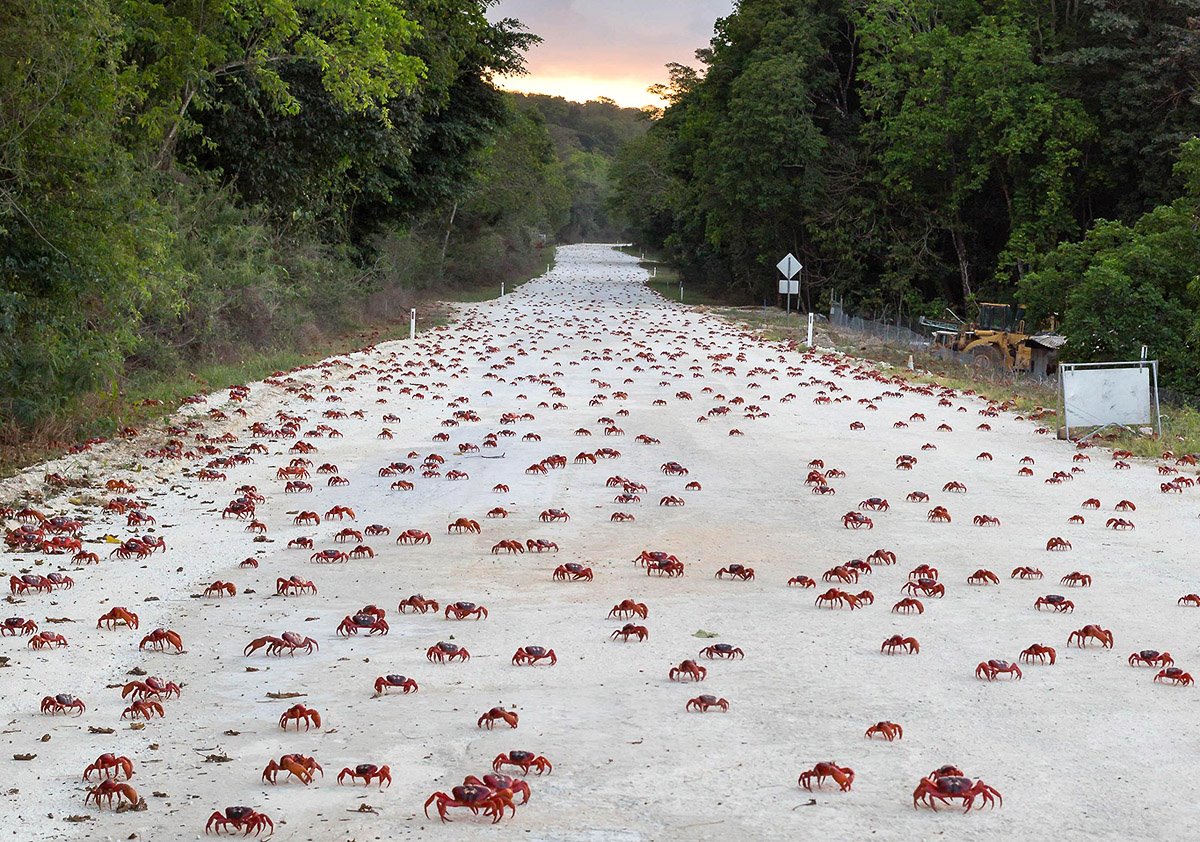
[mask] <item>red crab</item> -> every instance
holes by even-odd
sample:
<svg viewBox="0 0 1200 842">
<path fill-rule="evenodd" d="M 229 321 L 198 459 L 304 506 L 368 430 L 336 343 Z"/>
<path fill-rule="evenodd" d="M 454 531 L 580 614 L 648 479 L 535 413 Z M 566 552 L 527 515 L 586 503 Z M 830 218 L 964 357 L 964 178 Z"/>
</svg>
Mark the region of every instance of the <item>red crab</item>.
<svg viewBox="0 0 1200 842">
<path fill-rule="evenodd" d="M 428 807 L 435 802 L 441 822 L 449 822 L 446 813 L 449 807 L 466 807 L 476 814 L 481 810 L 496 823 L 503 817 L 505 809 L 511 807 L 515 814 L 515 807 L 512 801 L 512 791 L 505 789 L 494 789 L 485 785 L 466 784 L 452 788 L 450 793 L 434 792 L 425 803 L 425 813 L 428 818 Z"/>
<path fill-rule="evenodd" d="M 707 669 L 691 660 L 684 660 L 678 666 L 674 667 L 669 670 L 669 680 L 676 681 L 688 677 L 693 681 L 703 681 L 706 677 Z"/>
<path fill-rule="evenodd" d="M 812 769 L 802 773 L 799 778 L 798 784 L 811 792 L 814 779 L 818 788 L 826 778 L 831 778 L 838 784 L 841 791 L 850 791 L 855 775 L 853 770 L 847 767 L 840 767 L 831 762 L 822 762 L 816 764 Z"/>
<path fill-rule="evenodd" d="M 51 714 L 66 713 L 74 710 L 76 716 L 81 715 L 87 710 L 84 702 L 70 694 L 61 693 L 53 696 L 47 696 L 42 699 L 40 709 L 42 714 Z"/>
<path fill-rule="evenodd" d="M 122 798 L 131 805 L 137 805 L 141 801 L 135 789 L 127 784 L 107 779 L 101 781 L 97 786 L 90 789 L 85 797 L 85 805 L 92 799 L 96 800 L 97 807 L 101 806 L 102 797 L 109 806 L 113 806 L 114 799 L 119 803 Z"/>
<path fill-rule="evenodd" d="M 613 606 L 608 615 L 609 618 L 624 618 L 632 616 L 638 616 L 645 620 L 648 616 L 648 607 L 643 603 L 638 603 L 631 599 L 626 599 L 621 602 Z"/>
<path fill-rule="evenodd" d="M 888 721 L 882 721 L 871 726 L 867 729 L 865 735 L 867 739 L 877 735 L 882 736 L 890 742 L 903 737 L 903 730 L 901 725 Z"/>
<path fill-rule="evenodd" d="M 5 619 L 0 625 L 0 636 L 22 636 L 34 634 L 38 628 L 38 624 L 33 620 L 20 617 L 11 617 Z"/>
<path fill-rule="evenodd" d="M 1174 662 L 1172 656 L 1167 652 L 1159 652 L 1156 650 L 1140 650 L 1142 651 L 1131 654 L 1128 659 L 1128 663 L 1132 666 L 1142 665 L 1151 666 L 1166 667 L 1171 666 Z"/>
<path fill-rule="evenodd" d="M 550 761 L 543 756 L 528 751 L 518 750 L 514 750 L 499 754 L 494 760 L 492 765 L 494 772 L 499 772 L 505 766 L 519 767 L 524 775 L 528 775 L 532 768 L 538 775 L 551 772 L 553 767 Z"/>
<path fill-rule="evenodd" d="M 219 834 L 230 828 L 235 832 L 241 830 L 244 836 L 253 832 L 256 836 L 265 828 L 269 830 L 268 836 L 272 835 L 274 828 L 273 821 L 265 814 L 243 806 L 226 807 L 224 813 L 217 811 L 211 814 L 205 827 L 205 833 L 213 832 Z"/>
<path fill-rule="evenodd" d="M 104 778 L 117 778 L 123 773 L 126 779 L 132 778 L 134 774 L 133 762 L 127 757 L 116 755 L 112 753 L 104 753 L 99 756 L 96 761 L 86 767 L 83 774 L 83 779 L 88 781 L 92 772 L 96 772 L 99 778 L 101 774 Z"/>
<path fill-rule="evenodd" d="M 723 659 L 744 658 L 744 653 L 742 649 L 727 643 L 720 643 L 711 645 L 700 650 L 700 655 L 711 660 L 717 658 Z"/>
<path fill-rule="evenodd" d="M 842 518 L 844 528 L 849 529 L 859 529 L 864 527 L 868 529 L 873 529 L 873 523 L 871 519 L 860 512 L 848 512 Z"/>
<path fill-rule="evenodd" d="M 630 623 L 626 623 L 622 628 L 615 631 L 611 634 L 611 639 L 615 640 L 619 635 L 627 643 L 630 636 L 636 636 L 639 641 L 644 641 L 649 635 L 646 627 Z"/>
<path fill-rule="evenodd" d="M 385 695 L 387 688 L 397 688 L 402 690 L 405 695 L 411 692 L 415 692 L 419 690 L 419 686 L 415 680 L 396 674 L 389 674 L 385 676 L 381 676 L 375 680 L 374 687 L 376 695 Z"/>
<path fill-rule="evenodd" d="M 716 707 L 720 708 L 722 712 L 727 712 L 729 708 L 729 704 L 726 699 L 706 694 L 690 699 L 685 705 L 685 711 L 707 712 L 709 708 Z"/>
<path fill-rule="evenodd" d="M 898 634 L 886 639 L 881 646 L 881 653 L 886 651 L 889 654 L 895 654 L 896 650 L 900 650 L 912 654 L 918 654 L 920 651 L 919 643 L 915 638 L 902 636 Z"/>
<path fill-rule="evenodd" d="M 306 730 L 309 730 L 310 726 L 320 728 L 322 721 L 319 712 L 302 704 L 296 704 L 286 710 L 280 717 L 279 726 L 286 731 L 289 724 L 295 723 L 297 732 L 302 721 Z"/>
<path fill-rule="evenodd" d="M 716 571 L 715 578 L 722 578 L 727 575 L 734 579 L 738 579 L 742 581 L 747 581 L 755 578 L 754 569 L 740 564 L 730 564 Z"/>
<path fill-rule="evenodd" d="M 306 786 L 312 783 L 314 772 L 320 772 L 323 778 L 323 767 L 312 757 L 299 754 L 284 754 L 279 761 L 271 760 L 264 769 L 261 777 L 264 782 L 276 784 L 279 772 L 285 772 L 301 781 Z"/>
<path fill-rule="evenodd" d="M 1068 637 L 1068 646 L 1074 641 L 1081 649 L 1088 640 L 1097 640 L 1102 644 L 1102 648 L 1113 648 L 1113 633 L 1094 624 L 1088 624 L 1082 628 L 1074 631 Z"/>
<path fill-rule="evenodd" d="M 373 778 L 378 781 L 380 789 L 384 788 L 385 784 L 390 787 L 392 780 L 389 766 L 385 765 L 378 767 L 372 764 L 359 764 L 353 770 L 348 767 L 342 769 L 337 778 L 337 783 L 341 785 L 345 777 L 350 777 L 352 784 L 359 778 L 363 778 L 364 785 L 369 786 Z"/>
<path fill-rule="evenodd" d="M 477 620 L 488 617 L 488 611 L 486 607 L 480 606 L 470 602 L 460 601 L 446 606 L 444 613 L 445 619 L 450 619 L 453 613 L 454 619 L 461 620 L 465 618 L 472 617 Z"/>
<path fill-rule="evenodd" d="M 481 728 L 485 726 L 491 731 L 495 722 L 499 720 L 504 722 L 514 729 L 518 727 L 519 717 L 517 713 L 512 711 L 508 711 L 500 707 L 494 707 L 489 710 L 480 716 L 477 722 L 477 727 Z"/>
<path fill-rule="evenodd" d="M 550 665 L 556 665 L 557 659 L 554 650 L 535 645 L 529 645 L 518 648 L 513 656 L 511 661 L 513 665 L 533 665 L 543 660 L 548 660 Z"/>
<path fill-rule="evenodd" d="M 937 582 L 933 578 L 923 577 L 907 582 L 902 589 L 908 593 L 913 594 L 920 592 L 923 596 L 940 598 L 944 596 L 945 592 L 945 586 Z"/>
<path fill-rule="evenodd" d="M 375 613 L 369 612 L 361 612 L 346 616 L 336 629 L 337 634 L 343 636 L 356 635 L 359 630 L 366 630 L 371 635 L 387 635 L 390 627 L 384 618 Z"/>
<path fill-rule="evenodd" d="M 593 581 L 593 570 L 589 567 L 585 567 L 581 564 L 569 562 L 559 566 L 553 573 L 553 579 L 557 581 L 561 581 L 569 579 L 572 581 Z"/>
<path fill-rule="evenodd" d="M 470 654 L 468 650 L 455 644 L 444 642 L 439 642 L 427 650 L 427 660 L 432 662 L 443 663 L 457 659 L 464 662 L 470 659 Z"/>
<path fill-rule="evenodd" d="M 976 678 L 987 678 L 988 681 L 992 681 L 1002 674 L 1006 674 L 1014 677 L 1019 680 L 1023 677 L 1020 668 L 1016 665 L 1003 660 L 997 660 L 993 659 L 985 662 L 980 662 L 975 671 Z"/>
<path fill-rule="evenodd" d="M 895 603 L 892 609 L 892 613 L 902 613 L 906 614 L 914 612 L 920 614 L 924 613 L 923 603 L 918 599 L 907 597 Z"/>
<path fill-rule="evenodd" d="M 1049 594 L 1039 597 L 1035 602 L 1035 609 L 1040 611 L 1043 606 L 1047 606 L 1058 613 L 1069 613 L 1074 611 L 1074 603 L 1061 595 L 1053 594 Z"/>
<path fill-rule="evenodd" d="M 1191 675 L 1176 667 L 1169 667 L 1159 671 L 1153 680 L 1156 682 L 1162 681 L 1169 682 L 1178 686 L 1189 686 L 1195 683 Z"/>
<path fill-rule="evenodd" d="M 1034 644 L 1029 647 L 1020 653 L 1019 659 L 1027 663 L 1032 663 L 1035 658 L 1042 663 L 1048 662 L 1052 666 L 1056 661 L 1056 650 L 1050 647 L 1039 644 Z"/>
<path fill-rule="evenodd" d="M 415 594 L 401 601 L 398 606 L 399 613 L 406 613 L 411 609 L 413 613 L 419 613 L 423 614 L 431 611 L 435 613 L 439 611 L 439 604 L 437 600 L 429 599 L 424 598 L 422 594 Z"/>
<path fill-rule="evenodd" d="M 993 806 L 997 800 L 1002 806 L 1002 799 L 999 792 L 981 780 L 974 781 L 964 775 L 945 774 L 934 777 L 922 778 L 913 794 L 914 809 L 923 801 L 936 811 L 935 799 L 944 803 L 952 799 L 961 799 L 965 806 L 964 812 L 969 812 L 977 797 L 982 799 L 980 806 Z"/>
<path fill-rule="evenodd" d="M 30 638 L 28 645 L 31 648 L 38 650 L 45 648 L 58 648 L 67 647 L 68 643 L 66 638 L 59 634 L 47 631 L 43 631 L 37 633 Z"/>
<path fill-rule="evenodd" d="M 969 576 L 967 580 L 969 584 L 978 585 L 995 584 L 999 584 L 999 579 L 992 571 L 984 569 L 979 569 Z"/>
</svg>

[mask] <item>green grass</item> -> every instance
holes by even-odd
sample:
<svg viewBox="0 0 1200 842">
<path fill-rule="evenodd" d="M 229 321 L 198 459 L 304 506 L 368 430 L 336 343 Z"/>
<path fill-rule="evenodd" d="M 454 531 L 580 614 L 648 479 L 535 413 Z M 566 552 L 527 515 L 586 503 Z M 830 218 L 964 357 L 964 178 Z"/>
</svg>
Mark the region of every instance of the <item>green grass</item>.
<svg viewBox="0 0 1200 842">
<path fill-rule="evenodd" d="M 282 349 L 244 354 L 241 359 L 203 364 L 173 376 L 156 371 L 131 372 L 114 391 L 83 396 L 53 420 L 30 429 L 12 423 L 0 427 L 0 477 L 9 476 L 30 465 L 62 455 L 71 443 L 94 437 L 110 437 L 123 427 L 143 427 L 158 423 L 177 409 L 188 395 L 221 391 L 235 384 L 258 381 L 273 374 L 382 342 L 408 337 L 409 322 L 406 318 L 323 340 L 303 349 Z M 499 284 L 446 290 L 429 290 L 424 302 L 418 306 L 418 333 L 448 324 L 451 318 L 439 302 L 481 302 L 499 297 Z M 547 247 L 533 269 L 505 284 L 508 292 L 544 273 L 546 265 L 554 265 L 555 248 Z M 162 405 L 144 405 L 145 401 L 162 401 Z"/>
<path fill-rule="evenodd" d="M 958 362 L 943 360 L 924 353 L 913 354 L 915 371 L 907 371 L 908 351 L 865 340 L 848 332 L 832 330 L 827 322 L 819 326 L 819 345 L 831 341 L 836 349 L 852 356 L 889 366 L 888 372 L 916 382 L 945 386 L 961 391 L 971 390 L 994 402 L 1011 401 L 1015 412 L 1025 415 L 1039 408 L 1058 409 L 1059 395 L 1056 383 L 1003 372 L 988 374 Z M 1162 405 L 1163 432 L 1162 439 L 1133 434 L 1120 430 L 1098 437 L 1109 447 L 1131 451 L 1139 457 L 1159 458 L 1164 451 L 1200 454 L 1200 410 L 1185 406 Z M 793 315 L 790 320 L 776 310 L 763 311 L 758 308 L 726 308 L 714 309 L 715 314 L 758 331 L 765 339 L 775 341 L 791 339 L 803 341 L 807 324 Z M 1055 416 L 1047 420 L 1047 425 L 1055 429 L 1062 422 Z"/>
<path fill-rule="evenodd" d="M 670 301 L 680 302 L 680 274 L 676 269 L 658 255 L 650 251 L 643 260 L 643 249 L 632 246 L 622 246 L 618 250 L 627 255 L 639 258 L 639 267 L 656 276 L 646 281 L 646 286 Z M 716 297 L 692 286 L 684 284 L 683 304 L 713 307 L 729 305 L 728 299 Z"/>
<path fill-rule="evenodd" d="M 556 247 L 548 244 L 540 253 L 540 258 L 528 272 L 505 282 L 505 293 L 512 292 L 532 279 L 540 276 L 554 266 L 556 255 Z M 490 283 L 485 286 L 467 287 L 453 290 L 441 297 L 446 300 L 463 303 L 476 303 L 494 299 L 500 296 L 500 285 Z"/>
</svg>

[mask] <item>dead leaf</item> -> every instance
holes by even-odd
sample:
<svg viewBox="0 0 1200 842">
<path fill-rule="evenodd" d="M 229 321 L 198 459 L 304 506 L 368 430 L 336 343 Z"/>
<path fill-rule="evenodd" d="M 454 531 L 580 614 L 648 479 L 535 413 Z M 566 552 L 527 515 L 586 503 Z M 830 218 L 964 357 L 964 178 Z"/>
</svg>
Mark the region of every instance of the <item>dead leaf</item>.
<svg viewBox="0 0 1200 842">
<path fill-rule="evenodd" d="M 266 697 L 273 699 L 288 699 L 302 697 L 306 696 L 308 694 L 300 692 L 267 692 Z"/>
</svg>

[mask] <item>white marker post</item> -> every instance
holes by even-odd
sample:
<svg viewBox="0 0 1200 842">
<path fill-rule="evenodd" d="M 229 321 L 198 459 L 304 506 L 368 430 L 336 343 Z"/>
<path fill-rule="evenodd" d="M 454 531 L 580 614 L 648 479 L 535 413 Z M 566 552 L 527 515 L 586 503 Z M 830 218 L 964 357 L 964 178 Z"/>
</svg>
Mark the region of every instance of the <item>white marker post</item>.
<svg viewBox="0 0 1200 842">
<path fill-rule="evenodd" d="M 416 320 L 416 312 L 415 308 L 410 310 L 410 340 L 415 338 Z"/>
<path fill-rule="evenodd" d="M 503 297 L 505 293 L 505 284 L 502 280 L 501 285 L 500 296 Z"/>
<path fill-rule="evenodd" d="M 813 347 L 814 341 L 814 330 L 815 314 L 809 312 L 808 316 L 807 339 L 807 344 L 810 349 Z"/>
</svg>

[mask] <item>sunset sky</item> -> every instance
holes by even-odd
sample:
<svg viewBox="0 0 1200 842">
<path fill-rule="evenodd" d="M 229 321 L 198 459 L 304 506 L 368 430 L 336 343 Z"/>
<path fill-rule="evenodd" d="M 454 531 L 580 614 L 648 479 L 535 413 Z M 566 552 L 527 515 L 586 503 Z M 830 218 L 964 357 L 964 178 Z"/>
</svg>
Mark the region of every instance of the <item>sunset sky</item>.
<svg viewBox="0 0 1200 842">
<path fill-rule="evenodd" d="M 528 76 L 500 81 L 504 87 L 516 90 L 551 94 L 582 101 L 604 95 L 626 106 L 660 105 L 646 90 L 649 85 L 667 81 L 664 65 L 670 62 L 694 64 L 694 50 L 708 45 L 716 18 L 730 14 L 735 0 L 503 0 L 488 13 L 491 18 L 514 17 L 545 40 L 528 54 Z"/>
</svg>

